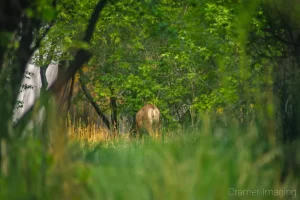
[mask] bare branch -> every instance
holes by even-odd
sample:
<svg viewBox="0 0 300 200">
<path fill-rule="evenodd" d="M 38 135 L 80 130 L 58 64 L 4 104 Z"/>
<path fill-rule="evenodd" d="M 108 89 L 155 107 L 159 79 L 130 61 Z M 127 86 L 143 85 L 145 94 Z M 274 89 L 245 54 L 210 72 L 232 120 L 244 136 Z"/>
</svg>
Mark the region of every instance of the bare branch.
<svg viewBox="0 0 300 200">
<path fill-rule="evenodd" d="M 85 95 L 89 102 L 94 108 L 99 116 L 100 117 L 101 117 L 103 121 L 108 128 L 109 130 L 110 128 L 110 124 L 108 119 L 107 118 L 100 109 L 98 105 L 94 100 L 92 96 L 89 92 L 85 84 L 82 79 L 84 76 L 84 75 L 81 69 L 79 71 L 80 76 L 79 81 L 81 85 L 81 87 Z"/>
</svg>

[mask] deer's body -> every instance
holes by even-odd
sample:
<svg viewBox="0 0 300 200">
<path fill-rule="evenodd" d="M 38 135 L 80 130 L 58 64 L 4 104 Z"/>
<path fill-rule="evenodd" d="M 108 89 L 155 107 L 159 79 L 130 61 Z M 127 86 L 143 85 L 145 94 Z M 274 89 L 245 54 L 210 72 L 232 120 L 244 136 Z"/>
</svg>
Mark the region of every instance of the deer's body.
<svg viewBox="0 0 300 200">
<path fill-rule="evenodd" d="M 136 115 L 136 126 L 137 134 L 140 134 L 142 131 L 146 131 L 146 133 L 151 135 L 154 134 L 156 135 L 159 134 L 160 122 L 160 112 L 158 108 L 155 105 L 151 104 L 147 104 L 138 111 Z"/>
</svg>

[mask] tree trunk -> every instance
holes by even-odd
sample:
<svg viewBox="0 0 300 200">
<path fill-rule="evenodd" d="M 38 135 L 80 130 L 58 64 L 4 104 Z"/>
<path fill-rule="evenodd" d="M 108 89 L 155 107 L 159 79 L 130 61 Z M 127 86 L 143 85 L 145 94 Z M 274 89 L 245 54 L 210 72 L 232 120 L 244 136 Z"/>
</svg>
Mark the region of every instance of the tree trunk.
<svg viewBox="0 0 300 200">
<path fill-rule="evenodd" d="M 81 69 L 79 71 L 80 76 L 79 81 L 81 85 L 81 87 L 87 99 L 91 104 L 94 108 L 97 113 L 101 118 L 109 130 L 110 128 L 111 130 L 109 120 L 107 118 L 101 110 L 97 103 L 94 100 L 92 96 L 89 92 L 87 88 L 82 79 L 83 79 L 84 75 Z"/>
<path fill-rule="evenodd" d="M 118 127 L 117 112 L 117 98 L 115 97 L 110 97 L 110 101 L 111 113 L 111 121 L 113 128 L 113 133 L 118 133 Z"/>
</svg>

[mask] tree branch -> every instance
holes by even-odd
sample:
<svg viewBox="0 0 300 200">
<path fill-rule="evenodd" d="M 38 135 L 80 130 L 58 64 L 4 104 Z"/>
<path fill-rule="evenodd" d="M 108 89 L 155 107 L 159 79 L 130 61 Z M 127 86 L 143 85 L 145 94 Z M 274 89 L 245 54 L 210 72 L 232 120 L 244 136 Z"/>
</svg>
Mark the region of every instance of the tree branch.
<svg viewBox="0 0 300 200">
<path fill-rule="evenodd" d="M 91 58 L 91 54 L 88 51 L 81 49 L 76 53 L 75 58 L 71 63 L 69 68 L 63 73 L 62 74 L 58 74 L 58 76 L 55 82 L 50 86 L 49 90 L 55 94 L 59 92 L 62 87 L 82 66 L 85 63 Z M 102 0 L 100 1 L 99 1 L 95 8 L 89 21 L 89 23 L 85 33 L 84 40 L 85 42 L 89 43 L 92 37 L 97 22 L 101 11 L 103 10 L 107 2 L 107 0 Z M 28 120 L 30 119 L 32 114 L 35 103 L 34 103 L 21 118 L 15 125 L 14 127 L 22 130 L 26 125 Z"/>
<path fill-rule="evenodd" d="M 279 41 L 285 44 L 290 45 L 297 45 L 295 44 L 294 43 L 284 39 L 278 35 L 271 29 L 261 29 L 264 31 L 269 33 L 273 36 Z"/>
<path fill-rule="evenodd" d="M 36 48 L 37 50 L 40 46 L 41 42 L 45 37 L 50 30 L 54 23 L 53 21 L 49 26 L 48 24 L 48 28 L 47 26 L 45 30 L 42 34 L 41 37 L 37 39 L 35 46 L 31 49 L 32 53 L 36 51 Z"/>
<path fill-rule="evenodd" d="M 76 54 L 75 58 L 70 65 L 70 66 L 66 71 L 66 72 L 62 74 L 58 74 L 58 78 L 50 88 L 51 91 L 55 93 L 59 91 L 63 84 L 64 84 L 80 69 L 82 65 L 88 61 L 91 57 L 91 54 L 86 50 L 80 49 Z M 107 0 L 102 0 L 97 4 L 89 22 L 88 27 L 87 27 L 83 41 L 89 43 L 91 39 L 97 22 L 101 11 L 102 11 L 106 4 Z"/>
<path fill-rule="evenodd" d="M 67 111 L 69 112 L 71 104 L 72 97 L 74 88 L 75 76 L 75 74 L 71 79 L 70 91 L 69 92 L 67 104 Z"/>
<path fill-rule="evenodd" d="M 90 103 L 94 108 L 99 116 L 100 117 L 101 117 L 103 121 L 108 128 L 109 129 L 110 129 L 110 125 L 109 121 L 102 111 L 100 109 L 96 102 L 94 100 L 92 96 L 89 92 L 86 86 L 83 82 L 82 77 L 83 79 L 84 75 L 81 69 L 79 71 L 80 76 L 79 81 L 81 85 L 81 87 L 86 97 Z"/>
</svg>

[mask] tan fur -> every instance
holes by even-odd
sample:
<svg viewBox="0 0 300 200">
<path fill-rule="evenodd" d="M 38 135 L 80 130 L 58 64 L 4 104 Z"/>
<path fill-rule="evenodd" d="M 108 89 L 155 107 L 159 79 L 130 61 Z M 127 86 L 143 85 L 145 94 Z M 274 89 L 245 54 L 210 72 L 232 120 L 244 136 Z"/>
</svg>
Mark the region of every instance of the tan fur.
<svg viewBox="0 0 300 200">
<path fill-rule="evenodd" d="M 139 134 L 143 131 L 141 130 L 145 130 L 148 134 L 153 135 L 153 134 L 158 135 L 160 130 L 160 112 L 158 108 L 155 105 L 151 104 L 147 104 L 138 111 L 136 115 L 136 128 L 137 134 Z"/>
</svg>

